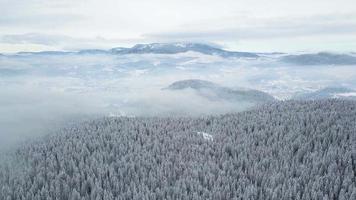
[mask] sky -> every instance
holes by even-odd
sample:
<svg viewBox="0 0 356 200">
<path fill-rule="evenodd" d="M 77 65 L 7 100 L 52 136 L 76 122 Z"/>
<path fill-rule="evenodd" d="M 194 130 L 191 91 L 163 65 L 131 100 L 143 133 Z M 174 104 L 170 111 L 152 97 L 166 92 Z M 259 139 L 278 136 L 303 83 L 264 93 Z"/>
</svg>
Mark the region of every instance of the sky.
<svg viewBox="0 0 356 200">
<path fill-rule="evenodd" d="M 0 0 L 0 52 L 36 51 L 53 50 L 74 50 L 92 48 L 106 49 L 120 46 L 129 47 L 138 43 L 167 42 L 196 42 L 213 43 L 229 50 L 263 52 L 328 51 L 336 51 L 341 52 L 356 51 L 356 0 L 270 0 L 266 1 L 260 0 L 155 0 L 32 0 Z"/>
</svg>

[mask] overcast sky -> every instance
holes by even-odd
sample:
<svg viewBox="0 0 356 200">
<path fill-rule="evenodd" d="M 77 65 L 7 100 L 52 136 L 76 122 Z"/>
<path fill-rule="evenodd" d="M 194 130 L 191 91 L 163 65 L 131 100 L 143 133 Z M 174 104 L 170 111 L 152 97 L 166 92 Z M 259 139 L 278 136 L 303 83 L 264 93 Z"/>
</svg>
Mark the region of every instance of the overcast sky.
<svg viewBox="0 0 356 200">
<path fill-rule="evenodd" d="M 356 51 L 356 0 L 225 0 L 93 0 L 0 0 L 0 52 L 34 51 L 49 50 L 75 50 L 85 48 L 109 48 L 119 46 L 131 46 L 137 43 L 164 42 L 203 42 L 214 43 L 230 50 L 249 51 Z"/>
</svg>

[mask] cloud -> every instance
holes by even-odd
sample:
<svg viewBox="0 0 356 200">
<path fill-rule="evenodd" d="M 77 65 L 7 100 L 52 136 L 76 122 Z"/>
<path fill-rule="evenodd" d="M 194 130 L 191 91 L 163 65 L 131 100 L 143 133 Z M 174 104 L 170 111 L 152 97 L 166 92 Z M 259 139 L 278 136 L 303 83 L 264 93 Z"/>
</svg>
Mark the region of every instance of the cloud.
<svg viewBox="0 0 356 200">
<path fill-rule="evenodd" d="M 76 23 L 82 21 L 86 19 L 82 14 L 71 12 L 67 12 L 70 10 L 70 6 L 69 1 L 65 0 L 61 3 L 55 1 L 33 0 L 27 0 L 16 2 L 16 3 L 10 0 L 0 0 L 0 11 L 1 15 L 0 20 L 0 27 L 4 30 L 14 30 L 49 29 L 56 29 L 61 28 L 69 24 Z M 70 3 L 74 5 L 74 3 Z"/>
<path fill-rule="evenodd" d="M 69 37 L 63 36 L 53 35 L 49 35 L 34 33 L 28 33 L 26 34 L 14 34 L 4 35 L 0 37 L 0 41 L 3 43 L 16 44 L 23 44 L 30 43 L 34 44 L 51 45 L 57 45 L 61 43 L 63 41 L 72 41 L 73 39 Z"/>
<path fill-rule="evenodd" d="M 19 28 L 56 28 L 61 27 L 65 25 L 70 24 L 74 22 L 80 21 L 86 19 L 82 16 L 73 14 L 23 14 L 21 15 L 2 15 L 0 19 L 0 26 L 4 26 L 8 28 L 10 27 Z"/>
<path fill-rule="evenodd" d="M 305 36 L 335 35 L 346 34 L 356 34 L 356 19 L 356 15 L 352 14 L 335 15 L 329 14 L 331 15 L 324 15 L 308 17 L 286 18 L 258 19 L 250 19 L 250 25 L 245 21 L 244 25 L 239 26 L 237 23 L 235 27 L 229 27 L 214 29 L 201 29 L 188 31 L 186 30 L 171 32 L 152 33 L 143 35 L 146 39 L 171 40 L 207 41 L 218 40 L 233 40 L 254 39 L 283 38 Z M 187 27 L 194 27 L 194 24 L 188 24 Z"/>
<path fill-rule="evenodd" d="M 74 37 L 62 35 L 56 35 L 36 33 L 26 33 L 24 34 L 10 34 L 0 35 L 0 43 L 7 44 L 34 44 L 47 46 L 52 49 L 54 47 L 58 49 L 65 50 L 75 50 L 91 48 L 101 48 L 103 49 L 116 47 L 118 45 L 130 43 L 135 42 L 141 42 L 137 39 L 126 38 L 128 39 L 111 39 L 100 37 L 88 38 L 84 38 Z"/>
</svg>

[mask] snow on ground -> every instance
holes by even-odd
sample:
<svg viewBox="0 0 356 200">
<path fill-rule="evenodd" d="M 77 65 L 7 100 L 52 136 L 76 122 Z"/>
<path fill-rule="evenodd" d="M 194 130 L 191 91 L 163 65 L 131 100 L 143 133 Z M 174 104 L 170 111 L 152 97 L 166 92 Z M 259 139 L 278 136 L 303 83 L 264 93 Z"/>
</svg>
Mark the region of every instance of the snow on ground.
<svg viewBox="0 0 356 200">
<path fill-rule="evenodd" d="M 337 96 L 346 97 L 356 97 L 356 92 L 350 92 L 348 93 L 341 93 L 337 94 Z"/>
<path fill-rule="evenodd" d="M 212 135 L 205 132 L 197 132 L 198 135 L 202 135 L 205 140 L 213 141 L 211 140 L 213 140 L 213 136 Z"/>
</svg>

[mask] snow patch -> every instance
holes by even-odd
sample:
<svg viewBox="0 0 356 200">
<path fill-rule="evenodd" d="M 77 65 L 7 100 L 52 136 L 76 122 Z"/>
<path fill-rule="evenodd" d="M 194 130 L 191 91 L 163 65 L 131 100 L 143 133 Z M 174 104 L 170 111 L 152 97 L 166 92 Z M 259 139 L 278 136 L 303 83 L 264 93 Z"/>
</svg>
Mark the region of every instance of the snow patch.
<svg viewBox="0 0 356 200">
<path fill-rule="evenodd" d="M 211 140 L 213 140 L 213 136 L 212 135 L 205 132 L 197 132 L 198 135 L 202 135 L 205 140 L 213 141 Z"/>
<path fill-rule="evenodd" d="M 342 97 L 355 97 L 356 96 L 356 92 L 351 92 L 347 93 L 339 93 L 334 96 L 339 97 L 341 96 Z"/>
</svg>

